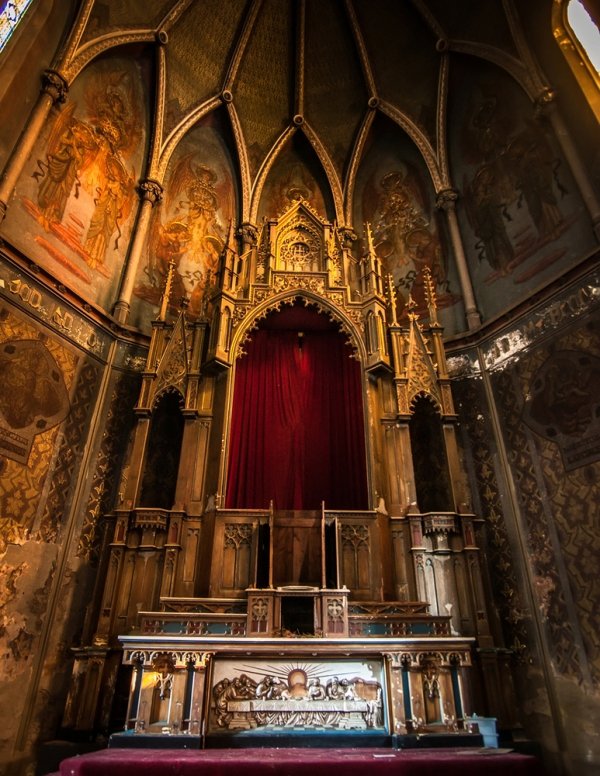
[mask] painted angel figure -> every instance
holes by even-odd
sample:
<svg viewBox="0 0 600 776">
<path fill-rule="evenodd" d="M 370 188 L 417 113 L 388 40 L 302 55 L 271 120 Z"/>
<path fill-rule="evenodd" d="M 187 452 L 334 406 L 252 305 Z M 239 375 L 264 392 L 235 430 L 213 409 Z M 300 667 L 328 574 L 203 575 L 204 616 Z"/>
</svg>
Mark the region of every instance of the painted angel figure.
<svg viewBox="0 0 600 776">
<path fill-rule="evenodd" d="M 82 173 L 92 162 L 98 151 L 99 145 L 97 137 L 90 126 L 74 117 L 75 103 L 71 103 L 59 114 L 48 140 L 45 162 L 38 160 L 38 171 L 33 174 L 38 181 L 39 186 L 37 199 L 43 226 L 48 231 L 50 222 L 61 222 L 63 217 L 68 200 L 75 186 L 75 196 L 78 196 Z"/>
</svg>

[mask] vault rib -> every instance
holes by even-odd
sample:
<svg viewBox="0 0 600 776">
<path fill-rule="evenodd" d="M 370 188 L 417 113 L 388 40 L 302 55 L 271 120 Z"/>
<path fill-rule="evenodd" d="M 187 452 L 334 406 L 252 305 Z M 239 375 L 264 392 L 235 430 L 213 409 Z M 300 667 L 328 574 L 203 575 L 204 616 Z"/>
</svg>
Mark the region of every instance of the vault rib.
<svg viewBox="0 0 600 776">
<path fill-rule="evenodd" d="M 373 75 L 373 71 L 370 62 L 364 40 L 352 2 L 352 0 L 345 0 L 345 5 L 353 35 L 358 51 L 359 57 L 369 96 L 369 102 L 376 101 L 378 97 L 377 89 Z"/>
<path fill-rule="evenodd" d="M 235 79 L 244 55 L 254 27 L 257 18 L 263 2 L 263 0 L 253 0 L 249 8 L 237 41 L 235 45 L 227 71 L 223 86 L 223 93 L 232 91 Z"/>
</svg>

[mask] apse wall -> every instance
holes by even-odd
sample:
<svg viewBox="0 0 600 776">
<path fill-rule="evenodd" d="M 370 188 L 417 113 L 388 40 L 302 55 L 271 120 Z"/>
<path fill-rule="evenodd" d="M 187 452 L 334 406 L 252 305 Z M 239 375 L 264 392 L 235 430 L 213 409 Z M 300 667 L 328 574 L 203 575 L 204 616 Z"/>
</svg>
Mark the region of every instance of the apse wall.
<svg viewBox="0 0 600 776">
<path fill-rule="evenodd" d="M 600 745 L 598 733 L 600 661 L 597 639 L 600 604 L 597 573 L 600 545 L 597 528 L 597 506 L 600 495 L 600 309 L 598 302 L 600 276 L 594 271 L 571 283 L 501 329 L 491 338 L 483 338 L 478 347 L 457 352 L 449 358 L 467 465 L 476 499 L 474 510 L 486 523 L 484 546 L 488 572 L 504 643 L 515 653 L 514 679 L 525 731 L 554 754 L 558 770 L 559 750 L 565 750 L 572 773 L 593 774 Z"/>
<path fill-rule="evenodd" d="M 3 668 L 0 714 L 0 762 L 17 774 L 33 769 L 35 747 L 60 733 L 72 663 L 71 648 L 91 642 L 108 552 L 101 516 L 118 504 L 121 472 L 146 355 L 150 320 L 155 316 L 168 257 L 179 257 L 178 292 L 192 298 L 192 312 L 200 310 L 231 218 L 238 224 L 249 214 L 249 185 L 243 167 L 258 173 L 265 154 L 286 126 L 261 126 L 254 92 L 240 87 L 239 104 L 249 104 L 250 158 L 240 158 L 226 103 L 198 119 L 180 139 L 164 170 L 165 196 L 153 213 L 134 281 L 130 321 L 119 325 L 112 315 L 135 227 L 139 198 L 135 187 L 147 172 L 155 73 L 154 40 L 133 49 L 120 47 L 95 60 L 74 79 L 66 106 L 53 110 L 19 178 L 2 230 L 0 249 L 0 512 L 0 652 Z M 424 261 L 437 262 L 438 279 L 466 463 L 485 525 L 482 531 L 499 634 L 515 655 L 514 675 L 524 732 L 552 754 L 555 773 L 561 773 L 561 750 L 573 773 L 591 774 L 600 757 L 600 729 L 597 560 L 599 555 L 596 506 L 599 500 L 598 381 L 600 352 L 596 242 L 589 217 L 554 132 L 536 122 L 532 101 L 503 70 L 463 52 L 453 58 L 449 78 L 469 84 L 470 98 L 450 103 L 451 180 L 461 193 L 456 208 L 484 327 L 468 333 L 450 236 L 426 165 L 406 133 L 380 112 L 365 136 L 361 165 L 349 166 L 353 134 L 363 125 L 360 112 L 341 90 L 335 97 L 348 111 L 340 155 L 330 154 L 341 180 L 354 170 L 353 194 L 343 205 L 356 232 L 355 255 L 364 247 L 364 220 L 373 220 L 380 254 L 405 298 Z M 2 54 L 0 154 L 4 166 L 38 95 L 40 71 L 51 65 L 74 19 L 75 2 L 34 5 L 29 24 Z M 552 46 L 548 3 L 519 5 L 528 38 L 559 91 L 559 104 L 596 190 L 600 181 L 596 132 L 572 79 Z M 315 150 L 300 129 L 276 159 L 255 210 L 259 218 L 272 216 L 294 191 L 302 192 L 322 216 L 334 219 L 337 204 Z M 169 53 L 175 64 L 167 89 L 165 135 L 175 129 L 190 106 L 180 98 L 188 70 L 201 64 Z M 427 100 L 410 108 L 429 138 L 435 134 L 436 82 L 422 59 Z M 384 96 L 391 101 L 411 91 L 410 77 L 402 86 L 384 76 Z M 367 15 L 367 3 L 357 3 L 358 15 L 371 35 L 381 34 L 381 22 Z M 498 22 L 492 44 L 504 45 L 509 32 Z M 312 106 L 315 119 L 328 111 L 322 94 Z M 540 164 L 540 178 L 527 183 L 520 174 Z M 451 15 L 450 3 L 433 3 L 442 16 Z M 287 121 L 288 102 L 279 99 L 276 108 Z M 536 224 L 535 197 L 547 216 Z M 248 82 L 263 65 L 247 63 Z M 493 250 L 511 258 L 495 267 Z M 477 3 L 469 3 L 475 38 Z M 157 20 L 168 4 L 161 1 L 154 10 Z M 336 127 L 324 136 L 335 146 Z M 376 68 L 383 68 L 383 55 L 375 53 Z M 496 228 L 482 234 L 482 221 Z M 410 208 L 397 210 L 407 195 Z"/>
</svg>

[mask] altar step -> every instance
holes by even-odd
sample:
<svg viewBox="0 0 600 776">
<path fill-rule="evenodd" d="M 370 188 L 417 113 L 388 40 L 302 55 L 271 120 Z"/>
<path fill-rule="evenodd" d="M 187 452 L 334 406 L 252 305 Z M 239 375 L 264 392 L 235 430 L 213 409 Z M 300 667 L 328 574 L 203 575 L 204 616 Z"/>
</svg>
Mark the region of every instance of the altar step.
<svg viewBox="0 0 600 776">
<path fill-rule="evenodd" d="M 439 748 L 424 750 L 398 750 L 391 748 L 283 748 L 259 749 L 255 747 L 244 751 L 238 749 L 186 750 L 112 749 L 63 761 L 60 766 L 60 776 L 196 776 L 238 776 L 241 772 L 246 776 L 261 776 L 278 774 L 282 776 L 329 776 L 334 771 L 347 776 L 479 776 L 484 773 L 488 776 L 542 776 L 543 772 L 540 762 L 535 757 L 504 751 L 483 749 Z"/>
<path fill-rule="evenodd" d="M 131 731 L 115 733 L 110 736 L 108 748 L 141 749 L 235 749 L 260 748 L 353 748 L 414 749 L 458 748 L 469 747 L 481 748 L 484 744 L 483 735 L 475 733 L 433 733 L 398 735 L 390 735 L 377 731 L 361 731 L 338 733 L 327 731 L 318 732 L 300 729 L 295 731 L 239 732 L 235 736 L 212 734 L 207 736 L 203 742 L 201 736 L 185 735 L 135 734 Z"/>
</svg>

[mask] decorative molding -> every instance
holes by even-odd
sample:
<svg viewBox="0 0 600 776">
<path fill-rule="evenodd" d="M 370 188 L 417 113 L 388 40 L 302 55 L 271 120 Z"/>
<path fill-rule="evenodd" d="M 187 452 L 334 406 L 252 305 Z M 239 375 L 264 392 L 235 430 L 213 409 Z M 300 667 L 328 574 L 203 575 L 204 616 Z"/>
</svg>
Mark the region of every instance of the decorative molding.
<svg viewBox="0 0 600 776">
<path fill-rule="evenodd" d="M 297 126 L 289 125 L 280 135 L 275 142 L 262 163 L 252 188 L 249 221 L 256 224 L 260 200 L 265 181 L 276 159 L 283 148 L 297 130 Z"/>
<path fill-rule="evenodd" d="M 333 198 L 337 223 L 344 224 L 344 215 L 342 189 L 336 169 L 323 144 L 317 134 L 308 122 L 305 120 L 302 125 L 302 129 L 309 142 L 315 151 L 323 167 L 328 180 Z"/>
<path fill-rule="evenodd" d="M 230 121 L 238 155 L 240 174 L 240 180 L 242 192 L 241 213 L 241 218 L 242 222 L 246 222 L 249 217 L 251 190 L 251 175 L 247 152 L 247 148 L 241 124 L 236 110 L 232 101 L 225 104 Z"/>
<path fill-rule="evenodd" d="M 469 41 L 451 40 L 448 44 L 448 49 L 454 52 L 465 54 L 488 61 L 509 73 L 528 95 L 532 101 L 542 85 L 521 61 L 501 50 L 494 47 Z"/>
<path fill-rule="evenodd" d="M 163 141 L 160 152 L 160 157 L 156 177 L 160 180 L 164 180 L 168 164 L 175 149 L 182 138 L 199 120 L 222 104 L 222 97 L 217 95 L 209 98 L 190 112 L 169 134 Z"/>
<path fill-rule="evenodd" d="M 366 47 L 353 5 L 351 0 L 345 0 L 345 4 L 346 10 L 358 52 L 366 87 L 371 99 L 377 99 L 378 94 L 376 85 Z"/>
<path fill-rule="evenodd" d="M 101 36 L 90 41 L 77 50 L 76 54 L 64 68 L 64 76 L 70 84 L 77 76 L 90 62 L 109 49 L 133 43 L 155 43 L 155 30 L 143 29 L 138 30 L 130 30 L 126 33 L 118 31 Z"/>
<path fill-rule="evenodd" d="M 407 116 L 397 108 L 389 103 L 381 100 L 379 105 L 379 109 L 406 132 L 413 141 L 419 150 L 426 164 L 432 179 L 435 189 L 440 190 L 444 188 L 446 184 L 442 178 L 436 153 L 432 147 L 430 142 L 421 129 Z"/>
<path fill-rule="evenodd" d="M 437 155 L 442 176 L 449 186 L 450 181 L 449 158 L 447 143 L 447 112 L 449 81 L 449 67 L 450 63 L 449 54 L 442 52 L 440 58 L 440 63 L 437 102 L 437 120 L 436 124 L 437 134 Z"/>
</svg>

